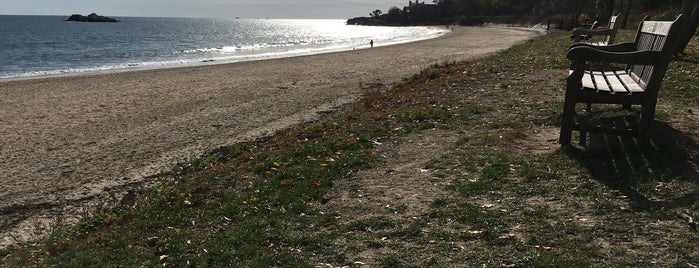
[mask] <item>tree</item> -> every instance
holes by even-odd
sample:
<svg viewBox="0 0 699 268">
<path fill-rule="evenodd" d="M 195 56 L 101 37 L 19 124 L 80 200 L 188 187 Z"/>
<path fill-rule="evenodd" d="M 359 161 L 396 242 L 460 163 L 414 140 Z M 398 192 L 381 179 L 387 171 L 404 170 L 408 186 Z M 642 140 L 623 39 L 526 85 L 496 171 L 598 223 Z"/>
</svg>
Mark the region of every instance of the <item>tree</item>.
<svg viewBox="0 0 699 268">
<path fill-rule="evenodd" d="M 605 18 L 609 18 L 614 15 L 614 0 L 605 0 L 604 3 L 604 7 L 602 17 Z"/>
<path fill-rule="evenodd" d="M 626 29 L 628 21 L 628 18 L 630 14 L 630 12 L 633 7 L 633 0 L 626 0 L 624 4 L 623 4 L 621 17 L 620 28 Z"/>
<path fill-rule="evenodd" d="M 682 29 L 681 34 L 677 41 L 677 46 L 675 50 L 676 54 L 684 53 L 684 51 L 699 27 L 699 0 L 684 0 L 682 7 L 683 18 Z"/>
<path fill-rule="evenodd" d="M 402 10 L 399 8 L 395 6 L 394 6 L 390 8 L 386 14 L 387 20 L 392 23 L 399 23 L 401 20 L 403 16 L 402 15 Z"/>
<path fill-rule="evenodd" d="M 376 18 L 380 17 L 381 16 L 383 12 L 380 10 L 378 9 L 370 13 L 370 16 Z"/>
<path fill-rule="evenodd" d="M 389 9 L 387 14 L 391 16 L 400 16 L 402 11 L 401 10 L 401 9 L 395 6 L 394 6 Z"/>
<path fill-rule="evenodd" d="M 585 2 L 585 0 L 579 0 L 576 2 L 576 6 L 573 15 L 571 19 L 571 23 L 572 27 L 577 27 L 579 24 L 578 18 L 582 12 L 583 7 Z"/>
</svg>

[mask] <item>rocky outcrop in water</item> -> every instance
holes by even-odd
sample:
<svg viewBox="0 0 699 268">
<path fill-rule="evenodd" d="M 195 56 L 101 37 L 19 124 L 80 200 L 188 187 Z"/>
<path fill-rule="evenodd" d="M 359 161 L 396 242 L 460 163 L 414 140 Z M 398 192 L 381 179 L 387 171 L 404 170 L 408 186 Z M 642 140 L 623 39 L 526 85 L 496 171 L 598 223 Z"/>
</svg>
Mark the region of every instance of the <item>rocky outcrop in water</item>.
<svg viewBox="0 0 699 268">
<path fill-rule="evenodd" d="M 91 22 L 119 22 L 118 20 L 111 18 L 103 16 L 100 16 L 95 13 L 93 13 L 86 16 L 85 16 L 78 14 L 74 14 L 69 17 L 66 21 Z"/>
</svg>

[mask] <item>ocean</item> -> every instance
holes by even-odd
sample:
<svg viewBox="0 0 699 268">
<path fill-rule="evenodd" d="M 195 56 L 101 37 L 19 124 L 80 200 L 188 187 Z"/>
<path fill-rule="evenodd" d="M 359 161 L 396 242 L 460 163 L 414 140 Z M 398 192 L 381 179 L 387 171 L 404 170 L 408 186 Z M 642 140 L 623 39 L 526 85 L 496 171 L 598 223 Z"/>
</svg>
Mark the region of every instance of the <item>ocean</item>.
<svg viewBox="0 0 699 268">
<path fill-rule="evenodd" d="M 445 30 L 432 27 L 387 27 L 346 25 L 344 20 L 233 19 L 116 17 L 120 23 L 90 23 L 65 21 L 69 16 L 22 16 L 0 15 L 0 80 L 12 80 L 38 77 L 59 76 L 104 72 L 174 67 L 257 60 L 286 57 L 368 48 L 371 39 L 378 46 L 402 43 L 432 38 L 443 34 Z"/>
</svg>

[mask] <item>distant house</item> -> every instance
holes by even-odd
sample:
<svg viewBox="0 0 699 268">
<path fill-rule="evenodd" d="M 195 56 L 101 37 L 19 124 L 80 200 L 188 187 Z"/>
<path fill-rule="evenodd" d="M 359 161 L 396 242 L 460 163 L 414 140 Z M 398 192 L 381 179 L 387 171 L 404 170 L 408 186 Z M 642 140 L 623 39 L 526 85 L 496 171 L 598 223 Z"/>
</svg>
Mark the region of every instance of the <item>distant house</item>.
<svg viewBox="0 0 699 268">
<path fill-rule="evenodd" d="M 414 2 L 411 0 L 408 5 L 401 9 L 395 6 L 390 8 L 386 14 L 376 15 L 372 15 L 372 17 L 360 17 L 347 20 L 347 24 L 354 25 L 436 25 L 450 22 L 449 19 L 442 15 L 442 7 L 436 4 L 428 4 L 424 1 L 417 0 Z"/>
<path fill-rule="evenodd" d="M 433 22 L 439 20 L 440 16 L 440 7 L 436 4 L 428 4 L 423 1 L 422 3 L 418 0 L 414 2 L 409 0 L 409 4 L 405 10 L 408 15 L 413 23 L 420 23 Z"/>
<path fill-rule="evenodd" d="M 536 4 L 536 3 L 532 5 L 532 14 L 537 15 L 543 15 L 547 14 L 552 13 L 554 8 L 551 4 L 543 2 L 543 3 Z"/>
</svg>

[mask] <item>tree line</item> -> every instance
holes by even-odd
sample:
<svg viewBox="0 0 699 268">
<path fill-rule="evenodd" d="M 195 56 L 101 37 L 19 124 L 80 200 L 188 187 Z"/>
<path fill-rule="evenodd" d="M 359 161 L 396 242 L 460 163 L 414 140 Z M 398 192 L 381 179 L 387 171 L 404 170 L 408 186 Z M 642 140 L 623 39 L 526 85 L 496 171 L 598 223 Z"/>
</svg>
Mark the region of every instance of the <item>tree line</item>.
<svg viewBox="0 0 699 268">
<path fill-rule="evenodd" d="M 564 15 L 569 18 L 567 23 L 570 28 L 579 26 L 585 19 L 605 22 L 613 15 L 620 15 L 621 28 L 626 28 L 629 23 L 629 16 L 633 14 L 648 13 L 666 10 L 675 15 L 683 13 L 683 34 L 676 51 L 679 53 L 683 51 L 699 27 L 699 0 L 555 0 L 434 0 L 430 3 L 417 1 L 408 1 L 408 6 L 401 8 L 395 6 L 388 9 L 385 13 L 380 10 L 373 10 L 368 17 L 356 18 L 348 20 L 348 24 L 378 25 L 425 25 L 454 24 L 471 25 L 484 23 L 487 18 L 506 16 L 530 16 Z"/>
</svg>

